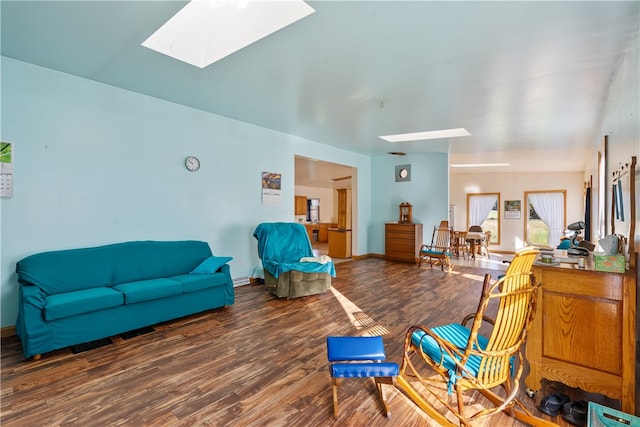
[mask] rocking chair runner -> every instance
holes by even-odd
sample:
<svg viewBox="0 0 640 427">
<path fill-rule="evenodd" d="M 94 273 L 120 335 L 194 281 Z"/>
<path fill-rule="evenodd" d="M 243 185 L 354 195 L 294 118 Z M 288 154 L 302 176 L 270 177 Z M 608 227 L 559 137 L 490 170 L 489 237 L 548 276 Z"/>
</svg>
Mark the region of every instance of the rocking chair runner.
<svg viewBox="0 0 640 427">
<path fill-rule="evenodd" d="M 434 226 L 431 244 L 430 245 L 424 244 L 421 247 L 419 253 L 419 267 L 421 267 L 423 261 L 428 259 L 431 267 L 433 267 L 433 261 L 439 262 L 442 270 L 444 271 L 444 267 L 447 266 L 448 270 L 451 271 L 451 261 L 452 252 L 451 241 L 452 229 L 447 226 L 447 222 L 443 221 L 439 226 Z"/>
<path fill-rule="evenodd" d="M 489 273 L 485 276 L 482 295 L 477 312 L 466 316 L 460 324 L 451 324 L 430 329 L 424 326 L 412 326 L 407 332 L 404 345 L 404 355 L 397 384 L 416 404 L 441 425 L 454 426 L 451 415 L 455 416 L 459 425 L 469 426 L 470 421 L 503 411 L 533 426 L 556 425 L 536 417 L 520 402 L 515 398 L 523 368 L 523 360 L 520 347 L 524 343 L 528 326 L 535 310 L 535 299 L 537 287 L 531 273 L 531 267 L 539 251 L 532 248 L 525 248 L 516 254 L 504 276 L 492 284 Z M 496 406 L 482 409 L 473 414 L 465 414 L 463 391 L 475 388 Z M 448 417 L 440 412 L 420 394 L 410 381 L 418 382 L 451 413 Z M 440 395 L 445 385 L 450 395 L 455 389 L 457 408 Z M 492 310 L 497 302 L 497 312 L 495 320 L 487 316 L 487 308 L 492 300 Z M 491 332 L 485 337 L 478 332 L 484 321 L 490 325 Z M 491 389 L 498 386 L 503 386 L 506 398 Z M 470 328 L 464 326 L 470 320 L 474 320 Z M 439 384 L 439 389 L 431 388 Z"/>
</svg>

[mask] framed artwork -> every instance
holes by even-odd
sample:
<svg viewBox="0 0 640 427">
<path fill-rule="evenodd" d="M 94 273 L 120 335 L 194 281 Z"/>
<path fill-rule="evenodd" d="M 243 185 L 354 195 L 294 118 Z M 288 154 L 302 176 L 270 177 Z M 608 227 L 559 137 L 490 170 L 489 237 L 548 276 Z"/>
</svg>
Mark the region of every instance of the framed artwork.
<svg viewBox="0 0 640 427">
<path fill-rule="evenodd" d="M 505 200 L 504 205 L 504 219 L 521 219 L 521 200 Z"/>
</svg>

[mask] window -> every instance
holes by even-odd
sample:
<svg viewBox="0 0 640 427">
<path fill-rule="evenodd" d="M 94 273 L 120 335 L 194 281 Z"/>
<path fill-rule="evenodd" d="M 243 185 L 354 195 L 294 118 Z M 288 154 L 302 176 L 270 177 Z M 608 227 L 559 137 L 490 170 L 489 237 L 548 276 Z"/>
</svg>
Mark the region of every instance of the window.
<svg viewBox="0 0 640 427">
<path fill-rule="evenodd" d="M 550 246 L 554 248 L 558 245 L 566 227 L 566 190 L 554 190 L 550 191 L 533 191 L 524 193 L 527 209 L 527 215 L 525 216 L 524 233 L 524 239 L 527 245 Z"/>
<path fill-rule="evenodd" d="M 491 244 L 500 244 L 500 215 L 499 211 L 500 201 L 500 193 L 480 193 L 476 194 L 467 194 L 467 229 L 473 225 L 480 225 L 484 231 L 491 231 Z"/>
</svg>

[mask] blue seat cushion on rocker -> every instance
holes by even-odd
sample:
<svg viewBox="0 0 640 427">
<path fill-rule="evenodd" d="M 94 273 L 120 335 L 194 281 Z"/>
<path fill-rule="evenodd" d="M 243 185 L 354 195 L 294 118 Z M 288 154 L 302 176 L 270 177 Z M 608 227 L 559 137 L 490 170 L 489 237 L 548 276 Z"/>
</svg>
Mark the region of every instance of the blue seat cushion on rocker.
<svg viewBox="0 0 640 427">
<path fill-rule="evenodd" d="M 448 251 L 442 251 L 434 250 L 424 249 L 420 252 L 421 254 L 439 256 L 447 254 L 446 255 L 446 256 L 451 257 L 452 255 L 452 253 Z"/>
<path fill-rule="evenodd" d="M 141 281 L 125 283 L 114 286 L 113 288 L 125 294 L 125 304 L 129 304 L 156 299 L 162 298 L 183 293 L 183 284 L 174 280 L 166 278 L 160 278 Z"/>
<path fill-rule="evenodd" d="M 417 347 L 421 347 L 423 352 L 427 354 L 434 361 L 450 371 L 455 371 L 456 367 L 455 361 L 446 352 L 442 351 L 440 347 L 434 339 L 427 335 L 422 331 L 415 331 L 412 336 L 412 343 Z M 432 328 L 432 331 L 439 337 L 451 343 L 455 346 L 462 350 L 466 349 L 470 334 L 470 330 L 459 324 L 451 324 Z M 480 367 L 481 357 L 471 355 L 467 361 L 465 368 L 475 376 L 477 376 Z M 477 340 L 481 350 L 486 348 L 487 340 L 484 336 L 478 335 Z M 477 349 L 479 347 L 473 346 Z"/>
<path fill-rule="evenodd" d="M 44 317 L 46 321 L 50 321 L 81 314 L 105 309 L 117 306 L 124 305 L 123 293 L 107 287 L 98 287 L 89 289 L 82 290 L 52 295 L 47 296 L 44 308 Z"/>
</svg>

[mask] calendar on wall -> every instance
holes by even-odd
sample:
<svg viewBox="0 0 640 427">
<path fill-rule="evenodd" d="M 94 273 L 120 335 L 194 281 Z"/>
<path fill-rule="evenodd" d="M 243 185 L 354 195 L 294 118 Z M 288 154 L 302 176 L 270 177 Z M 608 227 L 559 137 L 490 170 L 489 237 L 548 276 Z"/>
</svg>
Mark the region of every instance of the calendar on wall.
<svg viewBox="0 0 640 427">
<path fill-rule="evenodd" d="M 275 205 L 281 203 L 281 173 L 262 172 L 262 201 L 263 205 Z"/>
<path fill-rule="evenodd" d="M 11 197 L 13 193 L 13 144 L 9 142 L 0 142 L 0 197 Z"/>
</svg>

